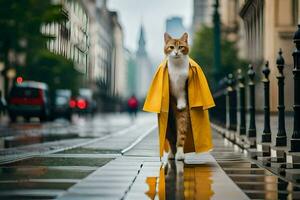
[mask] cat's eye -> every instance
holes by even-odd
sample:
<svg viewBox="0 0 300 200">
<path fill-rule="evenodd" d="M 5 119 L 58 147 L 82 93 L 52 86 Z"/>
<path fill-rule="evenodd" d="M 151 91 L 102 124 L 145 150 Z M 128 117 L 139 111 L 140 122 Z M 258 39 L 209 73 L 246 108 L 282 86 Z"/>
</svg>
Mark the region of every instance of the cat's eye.
<svg viewBox="0 0 300 200">
<path fill-rule="evenodd" d="M 179 50 L 180 49 L 184 48 L 184 46 L 179 46 Z"/>
<path fill-rule="evenodd" d="M 174 49 L 174 46 L 169 46 L 170 49 Z"/>
</svg>

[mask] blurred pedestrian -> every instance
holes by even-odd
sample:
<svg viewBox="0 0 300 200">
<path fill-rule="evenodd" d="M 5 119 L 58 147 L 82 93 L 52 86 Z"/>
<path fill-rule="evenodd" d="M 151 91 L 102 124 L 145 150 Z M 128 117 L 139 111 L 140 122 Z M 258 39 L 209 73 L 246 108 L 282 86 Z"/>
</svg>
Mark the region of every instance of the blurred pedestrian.
<svg viewBox="0 0 300 200">
<path fill-rule="evenodd" d="M 128 111 L 130 115 L 132 118 L 133 120 L 136 117 L 138 109 L 138 101 L 136 97 L 134 96 L 136 95 L 132 95 L 128 100 L 127 104 L 128 106 Z"/>
</svg>

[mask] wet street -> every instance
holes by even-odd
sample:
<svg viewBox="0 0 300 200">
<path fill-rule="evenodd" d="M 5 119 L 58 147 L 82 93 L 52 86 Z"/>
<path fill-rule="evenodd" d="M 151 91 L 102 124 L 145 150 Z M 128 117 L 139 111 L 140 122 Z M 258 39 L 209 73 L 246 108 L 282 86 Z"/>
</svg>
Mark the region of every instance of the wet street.
<svg viewBox="0 0 300 200">
<path fill-rule="evenodd" d="M 185 163 L 181 162 L 167 161 L 166 156 L 160 161 L 158 154 L 158 144 L 156 120 L 156 115 L 140 114 L 134 122 L 125 114 L 112 114 L 110 115 L 98 115 L 93 118 L 84 118 L 74 117 L 72 124 L 62 120 L 41 124 L 35 122 L 25 123 L 21 122 L 14 124 L 2 124 L 2 130 L 9 130 L 1 137 L 5 144 L 11 144 L 1 150 L 0 183 L 0 199 L 61 199 L 65 200 L 82 199 L 127 199 L 131 200 L 140 199 L 202 199 L 235 199 L 239 200 L 246 199 L 300 199 L 298 186 L 280 179 L 248 158 L 245 152 L 214 131 L 214 149 L 211 153 L 197 154 L 187 154 Z"/>
</svg>

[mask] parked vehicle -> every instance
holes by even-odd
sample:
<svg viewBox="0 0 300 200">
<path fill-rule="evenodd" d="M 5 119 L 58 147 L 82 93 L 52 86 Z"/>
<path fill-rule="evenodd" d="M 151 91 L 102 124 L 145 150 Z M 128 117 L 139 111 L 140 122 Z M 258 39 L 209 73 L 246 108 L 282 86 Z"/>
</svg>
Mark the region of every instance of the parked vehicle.
<svg viewBox="0 0 300 200">
<path fill-rule="evenodd" d="M 94 114 L 96 110 L 96 103 L 94 99 L 93 98 L 93 94 L 91 90 L 86 88 L 82 88 L 80 89 L 79 90 L 79 94 L 77 98 L 76 99 L 76 111 L 80 114 Z"/>
<path fill-rule="evenodd" d="M 16 116 L 23 116 L 28 122 L 31 117 L 39 117 L 41 121 L 45 121 L 49 118 L 50 114 L 50 100 L 48 88 L 47 84 L 41 82 L 29 81 L 25 81 L 21 83 L 14 85 L 9 94 L 8 99 L 8 111 L 10 118 L 12 122 L 16 121 Z"/>
<path fill-rule="evenodd" d="M 59 89 L 55 91 L 55 96 L 53 101 L 52 116 L 55 120 L 55 118 L 61 118 L 59 117 L 65 118 L 69 120 L 71 120 L 72 114 L 72 106 L 73 108 L 71 101 L 72 100 L 71 97 L 72 93 L 70 90 L 66 89 Z"/>
</svg>

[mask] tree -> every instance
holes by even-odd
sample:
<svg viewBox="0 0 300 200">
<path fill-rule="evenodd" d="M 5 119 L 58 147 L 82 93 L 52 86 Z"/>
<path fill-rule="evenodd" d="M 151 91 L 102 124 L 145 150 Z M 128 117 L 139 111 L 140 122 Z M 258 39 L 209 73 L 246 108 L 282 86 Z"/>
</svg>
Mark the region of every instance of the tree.
<svg viewBox="0 0 300 200">
<path fill-rule="evenodd" d="M 21 69 L 19 69 L 23 75 L 25 80 L 31 79 L 32 80 L 44 82 L 51 86 L 51 90 L 53 91 L 57 89 L 71 89 L 73 94 L 76 93 L 79 86 L 80 78 L 80 73 L 75 70 L 74 67 L 73 62 L 67 59 L 62 56 L 53 54 L 47 50 L 41 50 L 43 51 L 37 52 L 36 59 L 29 65 L 25 68 L 21 67 Z"/>
<path fill-rule="evenodd" d="M 61 56 L 52 53 L 46 48 L 46 44 L 50 39 L 54 39 L 53 36 L 45 35 L 41 34 L 41 26 L 50 23 L 61 23 L 68 19 L 62 12 L 62 5 L 58 4 L 53 4 L 51 0 L 20 0 L 16 1 L 6 0 L 0 0 L 0 59 L 3 59 L 7 70 L 9 68 L 16 68 L 18 75 L 24 76 L 24 79 L 47 82 L 52 90 L 59 87 L 75 89 L 78 78 L 78 74 L 74 69 L 72 62 Z M 20 66 L 20 63 L 11 63 L 8 58 L 10 52 L 21 53 L 26 53 L 26 60 L 25 64 Z M 74 75 L 74 79 L 69 78 Z"/>
<path fill-rule="evenodd" d="M 218 84 L 218 80 L 215 80 L 213 69 L 214 64 L 213 62 L 214 58 L 214 54 L 213 47 L 214 49 L 213 28 L 203 26 L 195 35 L 190 55 L 194 59 L 199 63 L 207 77 L 208 80 L 211 86 L 215 89 Z M 223 37 L 221 41 L 221 68 L 218 72 L 218 77 L 225 77 L 229 73 L 233 73 L 239 67 L 245 66 L 246 62 L 238 58 L 238 50 L 236 47 L 236 42 L 230 41 Z"/>
<path fill-rule="evenodd" d="M 66 18 L 61 11 L 63 6 L 55 4 L 57 5 L 51 4 L 51 0 L 20 0 L 16 1 L 6 0 L 0 0 L 0 50 L 3 56 L 7 57 L 8 51 L 13 50 L 17 52 L 25 52 L 29 54 L 33 55 L 33 52 L 37 52 L 41 49 L 46 48 L 46 43 L 52 36 L 47 36 L 42 34 L 40 30 L 42 25 L 47 23 L 56 22 L 63 22 Z"/>
</svg>

